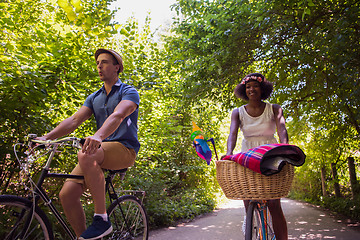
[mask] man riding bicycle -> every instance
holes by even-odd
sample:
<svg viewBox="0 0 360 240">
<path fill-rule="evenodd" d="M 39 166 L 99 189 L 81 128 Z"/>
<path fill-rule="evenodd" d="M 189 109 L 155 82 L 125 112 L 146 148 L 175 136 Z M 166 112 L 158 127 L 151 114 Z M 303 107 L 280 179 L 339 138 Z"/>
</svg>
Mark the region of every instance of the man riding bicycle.
<svg viewBox="0 0 360 240">
<path fill-rule="evenodd" d="M 97 239 L 107 235 L 113 230 L 110 222 L 106 213 L 105 198 L 105 183 L 103 169 L 109 169 L 116 170 L 126 168 L 133 165 L 140 146 L 137 135 L 138 108 L 140 101 L 139 95 L 135 88 L 123 83 L 119 80 L 118 76 L 123 70 L 123 62 L 121 56 L 115 51 L 108 49 L 99 49 L 95 52 L 95 56 L 99 77 L 104 83 L 102 88 L 88 96 L 83 105 L 79 110 L 70 117 L 63 121 L 49 133 L 37 139 L 44 140 L 52 140 L 66 135 L 74 131 L 77 127 L 94 114 L 97 126 L 97 130 L 93 136 L 86 137 L 81 151 L 78 152 L 78 163 L 71 174 L 84 176 L 84 180 L 76 179 L 67 179 L 59 195 L 66 217 L 74 230 L 76 235 L 80 239 Z M 94 215 L 93 222 L 87 229 L 85 214 L 80 199 L 86 189 L 89 189 L 92 198 L 94 203 Z"/>
</svg>

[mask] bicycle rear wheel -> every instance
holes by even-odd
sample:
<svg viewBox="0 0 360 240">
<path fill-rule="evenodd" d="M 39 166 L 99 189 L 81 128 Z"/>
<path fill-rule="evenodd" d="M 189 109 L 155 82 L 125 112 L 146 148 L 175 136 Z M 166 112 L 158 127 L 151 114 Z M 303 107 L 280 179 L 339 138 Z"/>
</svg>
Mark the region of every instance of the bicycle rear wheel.
<svg viewBox="0 0 360 240">
<path fill-rule="evenodd" d="M 246 215 L 246 225 L 245 240 L 259 240 L 264 238 L 261 238 L 261 230 L 262 224 L 259 207 L 257 202 L 250 202 Z"/>
<path fill-rule="evenodd" d="M 51 225 L 48 219 L 43 211 L 39 207 L 35 207 L 35 210 L 33 210 L 31 201 L 27 199 L 21 197 L 8 195 L 0 195 L 0 239 L 5 240 L 25 239 L 28 240 L 53 240 L 53 234 Z M 25 223 L 29 220 L 31 221 L 29 227 L 25 230 Z"/>
<path fill-rule="evenodd" d="M 148 239 L 148 220 L 146 212 L 144 208 L 139 199 L 134 196 L 130 195 L 126 195 L 119 198 L 112 203 L 109 207 L 107 211 L 108 214 L 113 227 L 113 232 L 103 239 L 116 239 L 121 240 L 125 239 L 146 240 Z"/>
</svg>

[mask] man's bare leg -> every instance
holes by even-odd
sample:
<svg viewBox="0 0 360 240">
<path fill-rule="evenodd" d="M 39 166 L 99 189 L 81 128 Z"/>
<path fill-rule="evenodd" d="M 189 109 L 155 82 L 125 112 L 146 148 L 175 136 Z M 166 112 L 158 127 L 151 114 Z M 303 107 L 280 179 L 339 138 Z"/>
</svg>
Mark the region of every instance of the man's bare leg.
<svg viewBox="0 0 360 240">
<path fill-rule="evenodd" d="M 59 194 L 59 197 L 65 214 L 77 237 L 78 237 L 85 231 L 86 227 L 86 220 L 84 210 L 81 203 L 80 199 L 84 191 L 82 184 L 70 181 L 65 181 L 64 185 Z"/>
<path fill-rule="evenodd" d="M 94 202 L 94 208 L 95 214 L 106 214 L 105 186 L 105 180 L 103 171 L 100 166 L 104 159 L 104 153 L 102 148 L 99 148 L 95 154 L 86 154 L 79 152 L 78 157 L 80 166 L 83 172 L 86 184 L 91 194 L 92 198 Z"/>
</svg>

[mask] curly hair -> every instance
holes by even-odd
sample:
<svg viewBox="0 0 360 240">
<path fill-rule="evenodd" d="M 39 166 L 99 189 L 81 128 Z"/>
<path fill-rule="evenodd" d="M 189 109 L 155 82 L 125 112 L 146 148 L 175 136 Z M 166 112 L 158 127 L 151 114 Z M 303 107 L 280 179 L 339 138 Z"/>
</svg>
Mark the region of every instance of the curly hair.
<svg viewBox="0 0 360 240">
<path fill-rule="evenodd" d="M 261 93 L 261 99 L 264 100 L 270 97 L 271 94 L 273 90 L 273 83 L 270 82 L 266 80 L 266 79 L 262 74 L 258 73 L 252 73 L 247 75 L 246 75 L 239 84 L 235 87 L 234 92 L 235 96 L 242 99 L 246 101 L 250 100 L 249 99 L 246 94 L 246 83 L 250 81 L 257 81 L 260 83 Z"/>
</svg>

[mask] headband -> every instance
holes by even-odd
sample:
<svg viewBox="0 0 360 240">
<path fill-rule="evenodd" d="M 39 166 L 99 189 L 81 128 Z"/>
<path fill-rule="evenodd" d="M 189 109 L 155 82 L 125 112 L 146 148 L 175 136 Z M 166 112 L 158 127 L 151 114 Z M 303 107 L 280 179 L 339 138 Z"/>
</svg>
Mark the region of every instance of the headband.
<svg viewBox="0 0 360 240">
<path fill-rule="evenodd" d="M 247 77 L 242 80 L 240 84 L 246 84 L 246 82 L 248 82 L 250 80 L 254 80 L 259 82 L 260 83 L 267 80 L 264 78 L 264 81 L 260 76 L 256 77 L 258 76 L 249 76 L 251 77 Z"/>
</svg>

